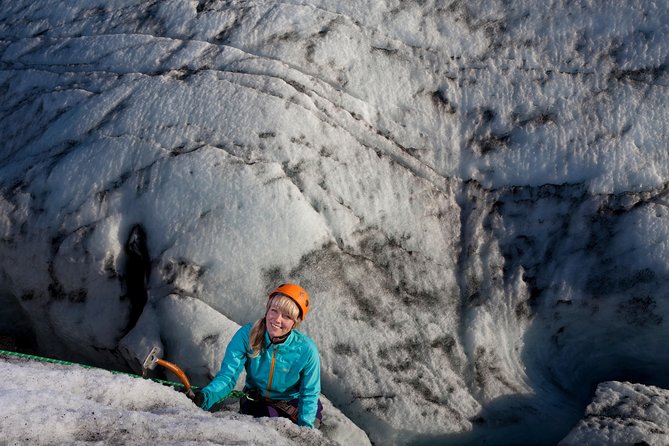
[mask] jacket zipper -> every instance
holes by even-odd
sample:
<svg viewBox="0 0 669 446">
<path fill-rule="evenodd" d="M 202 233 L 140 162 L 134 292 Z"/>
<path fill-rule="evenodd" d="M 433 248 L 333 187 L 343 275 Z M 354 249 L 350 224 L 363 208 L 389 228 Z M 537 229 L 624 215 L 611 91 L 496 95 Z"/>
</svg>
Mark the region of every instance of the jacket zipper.
<svg viewBox="0 0 669 446">
<path fill-rule="evenodd" d="M 270 400 L 270 393 L 272 385 L 273 376 L 276 358 L 276 353 L 277 349 L 274 349 L 273 352 L 271 364 L 267 390 L 266 395 L 266 399 Z"/>
</svg>

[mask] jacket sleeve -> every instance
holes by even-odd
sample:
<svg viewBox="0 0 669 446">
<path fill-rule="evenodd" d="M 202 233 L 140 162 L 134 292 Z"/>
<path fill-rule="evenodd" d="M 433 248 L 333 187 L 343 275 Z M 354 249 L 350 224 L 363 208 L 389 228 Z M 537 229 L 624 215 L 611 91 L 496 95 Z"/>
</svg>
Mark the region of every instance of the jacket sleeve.
<svg viewBox="0 0 669 446">
<path fill-rule="evenodd" d="M 208 410 L 221 399 L 227 396 L 234 387 L 247 359 L 248 329 L 242 326 L 235 334 L 228 345 L 219 371 L 212 381 L 202 389 L 204 400 L 201 408 Z"/>
<path fill-rule="evenodd" d="M 298 406 L 298 425 L 313 428 L 316 417 L 318 406 L 318 400 L 321 388 L 320 373 L 320 359 L 316 347 L 312 344 L 309 350 L 309 355 L 302 371 L 300 386 L 300 394 Z"/>
</svg>

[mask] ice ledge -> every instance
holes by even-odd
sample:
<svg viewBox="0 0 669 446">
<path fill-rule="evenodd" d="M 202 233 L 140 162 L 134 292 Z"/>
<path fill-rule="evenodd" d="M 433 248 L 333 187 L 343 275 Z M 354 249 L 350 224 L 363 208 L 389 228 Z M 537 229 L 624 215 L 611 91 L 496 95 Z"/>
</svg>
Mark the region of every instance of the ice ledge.
<svg viewBox="0 0 669 446">
<path fill-rule="evenodd" d="M 647 385 L 626 382 L 608 381 L 598 385 L 593 401 L 587 406 L 584 417 L 559 444 L 560 446 L 577 445 L 581 446 L 588 445 L 664 445 L 669 444 L 669 390 Z"/>
</svg>

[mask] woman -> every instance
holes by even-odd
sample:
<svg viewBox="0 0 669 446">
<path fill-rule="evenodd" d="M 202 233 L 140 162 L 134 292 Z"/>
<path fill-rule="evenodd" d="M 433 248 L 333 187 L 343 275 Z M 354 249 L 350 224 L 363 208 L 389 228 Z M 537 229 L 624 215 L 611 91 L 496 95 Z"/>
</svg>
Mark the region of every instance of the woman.
<svg viewBox="0 0 669 446">
<path fill-rule="evenodd" d="M 249 395 L 240 399 L 240 412 L 256 416 L 281 416 L 290 418 L 299 425 L 313 428 L 320 423 L 322 406 L 318 398 L 320 393 L 320 361 L 317 347 L 310 338 L 296 329 L 308 314 L 310 304 L 309 297 L 303 288 L 295 284 L 282 284 L 270 293 L 264 317 L 239 329 L 231 340 L 226 350 L 219 372 L 211 382 L 195 395 L 194 402 L 205 410 L 209 409 L 232 390 L 242 369 L 246 368 L 246 380 L 244 391 Z"/>
</svg>

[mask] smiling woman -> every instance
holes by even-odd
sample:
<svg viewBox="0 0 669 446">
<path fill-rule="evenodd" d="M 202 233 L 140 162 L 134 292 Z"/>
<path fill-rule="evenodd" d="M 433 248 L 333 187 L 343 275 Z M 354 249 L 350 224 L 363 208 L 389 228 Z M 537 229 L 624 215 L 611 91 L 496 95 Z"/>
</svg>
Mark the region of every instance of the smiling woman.
<svg viewBox="0 0 669 446">
<path fill-rule="evenodd" d="M 322 406 L 319 400 L 320 388 L 320 361 L 317 348 L 310 338 L 296 329 L 309 311 L 310 302 L 307 292 L 297 284 L 282 284 L 269 294 L 264 317 L 239 329 L 228 345 L 220 370 L 214 379 L 193 397 L 195 404 L 204 409 L 210 409 L 233 388 L 243 367 L 246 371 L 246 381 L 244 389 L 248 395 L 240 400 L 240 412 L 258 417 L 285 417 L 302 426 L 313 427 L 320 425 Z"/>
<path fill-rule="evenodd" d="M 276 296 L 266 314 L 266 324 L 268 333 L 273 342 L 278 339 L 284 338 L 293 328 L 296 324 L 299 312 L 297 308 L 290 298 L 283 296 Z"/>
</svg>

